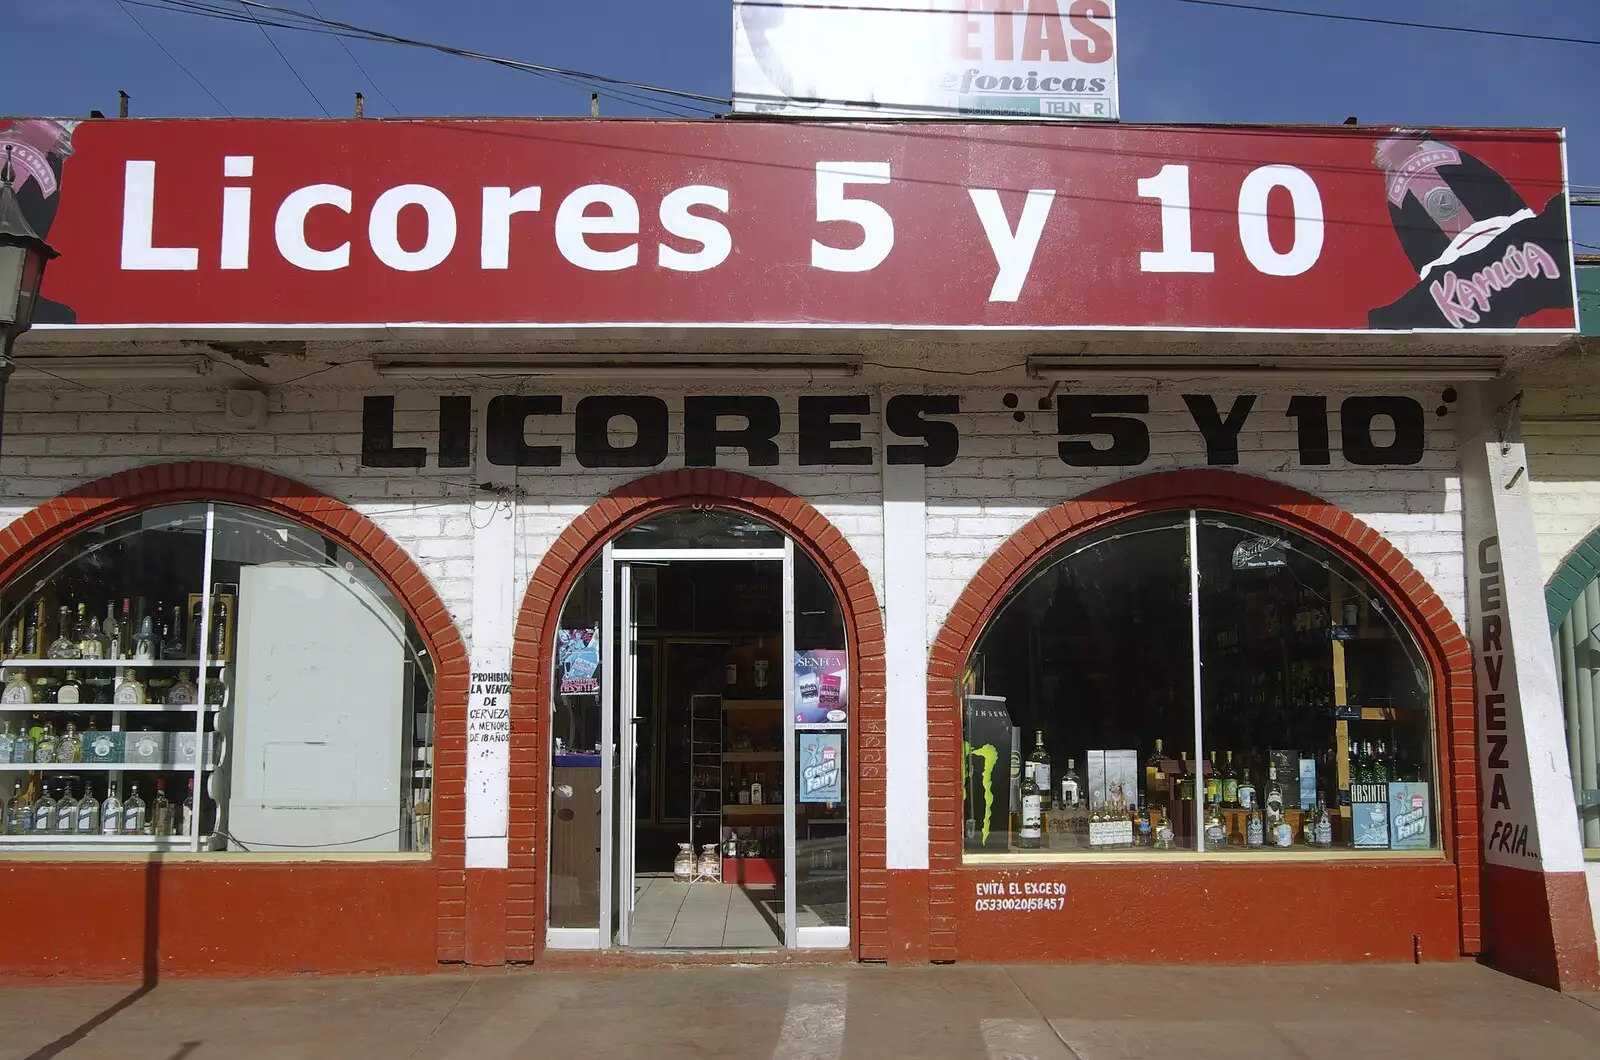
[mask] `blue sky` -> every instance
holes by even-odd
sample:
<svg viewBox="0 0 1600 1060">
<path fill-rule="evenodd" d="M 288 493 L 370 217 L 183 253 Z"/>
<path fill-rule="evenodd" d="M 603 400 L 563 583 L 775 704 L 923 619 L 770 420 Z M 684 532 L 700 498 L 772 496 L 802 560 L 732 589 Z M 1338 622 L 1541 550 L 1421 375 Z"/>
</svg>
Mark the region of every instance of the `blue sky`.
<svg viewBox="0 0 1600 1060">
<path fill-rule="evenodd" d="M 1524 41 L 1352 24 L 1194 6 L 1166 0 L 1123 0 L 1119 10 L 1123 118 L 1140 122 L 1338 122 L 1353 114 L 1366 123 L 1565 126 L 1569 129 L 1571 181 L 1600 195 L 1600 47 Z M 589 70 L 725 97 L 730 92 L 731 17 L 729 0 L 275 0 L 280 4 L 391 32 L 518 58 Z M 0 68 L 0 111 L 13 114 L 85 115 L 92 107 L 114 114 L 117 89 L 130 91 L 136 116 L 220 115 L 219 107 L 139 29 L 115 0 L 8 0 L 5 61 Z M 274 30 L 277 43 L 331 114 L 349 115 L 355 90 L 365 90 L 370 114 L 588 114 L 588 90 L 467 60 L 400 47 L 349 41 L 371 81 L 329 37 Z M 317 116 L 323 113 L 256 28 L 134 7 L 139 20 L 237 116 Z M 1600 1 L 1575 0 L 1273 0 L 1274 5 L 1600 39 Z M 1577 210 L 1578 240 L 1600 247 L 1600 207 Z M 647 114 L 627 104 L 605 100 L 604 114 Z"/>
</svg>

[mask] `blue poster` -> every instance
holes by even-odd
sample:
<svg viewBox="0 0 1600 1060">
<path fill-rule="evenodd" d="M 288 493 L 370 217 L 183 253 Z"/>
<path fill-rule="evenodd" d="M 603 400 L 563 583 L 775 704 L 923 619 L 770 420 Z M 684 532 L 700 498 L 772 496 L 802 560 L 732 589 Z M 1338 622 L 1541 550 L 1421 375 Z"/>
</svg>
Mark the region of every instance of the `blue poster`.
<svg viewBox="0 0 1600 1060">
<path fill-rule="evenodd" d="M 557 633 L 557 665 L 560 676 L 558 690 L 561 695 L 592 694 L 599 692 L 598 670 L 599 666 L 599 629 L 560 629 Z"/>
<path fill-rule="evenodd" d="M 798 734 L 800 777 L 798 801 L 804 803 L 838 803 L 842 800 L 843 734 L 838 732 L 810 732 Z"/>
</svg>

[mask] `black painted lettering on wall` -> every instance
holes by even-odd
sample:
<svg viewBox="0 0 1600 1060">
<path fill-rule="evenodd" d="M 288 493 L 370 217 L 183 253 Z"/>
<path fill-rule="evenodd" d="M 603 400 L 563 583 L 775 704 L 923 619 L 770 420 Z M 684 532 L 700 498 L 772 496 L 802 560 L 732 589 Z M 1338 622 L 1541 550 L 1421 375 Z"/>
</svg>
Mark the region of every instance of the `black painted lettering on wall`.
<svg viewBox="0 0 1600 1060">
<path fill-rule="evenodd" d="M 1327 398 L 1320 396 L 1299 395 L 1291 399 L 1286 410 L 1286 416 L 1297 421 L 1298 433 L 1297 445 L 1300 464 L 1304 466 L 1325 466 L 1331 464 L 1331 457 L 1327 416 Z"/>
<path fill-rule="evenodd" d="M 440 396 L 439 404 L 438 467 L 443 468 L 470 467 L 472 460 L 472 399 L 468 396 Z"/>
<path fill-rule="evenodd" d="M 1058 434 L 1064 437 L 1078 435 L 1102 435 L 1112 439 L 1109 448 L 1098 448 L 1090 441 L 1064 440 L 1058 443 L 1058 455 L 1064 463 L 1076 467 L 1135 466 L 1143 463 L 1150 457 L 1150 436 L 1147 424 L 1137 417 L 1149 413 L 1149 398 L 1145 395 L 1059 395 L 1057 399 Z"/>
<path fill-rule="evenodd" d="M 575 415 L 576 456 L 580 466 L 587 468 L 652 468 L 666 461 L 669 443 L 669 410 L 663 399 L 646 396 L 592 396 L 579 400 Z M 610 437 L 610 426 L 619 417 L 631 420 L 637 433 L 634 442 L 625 446 L 613 446 Z"/>
<path fill-rule="evenodd" d="M 803 466 L 830 465 L 867 466 L 874 462 L 873 449 L 867 445 L 835 446 L 835 442 L 860 442 L 862 435 L 861 423 L 853 420 L 836 420 L 834 416 L 865 416 L 872 412 L 868 395 L 820 396 L 800 396 L 798 403 L 798 463 Z"/>
<path fill-rule="evenodd" d="M 885 420 L 889 431 L 900 437 L 925 439 L 922 444 L 892 444 L 887 446 L 886 457 L 889 465 L 922 465 L 928 467 L 946 467 L 959 456 L 960 432 L 956 425 L 945 421 L 924 419 L 928 416 L 951 416 L 960 413 L 960 400 L 958 395 L 898 395 L 888 399 L 885 406 Z"/>
<path fill-rule="evenodd" d="M 1348 397 L 1341 405 L 1340 414 L 1343 453 L 1350 463 L 1358 465 L 1412 465 L 1421 461 L 1426 444 L 1425 415 L 1422 405 L 1412 398 L 1397 396 Z M 1386 418 L 1392 422 L 1394 436 L 1388 445 L 1378 446 L 1373 439 L 1373 426 L 1379 418 Z"/>
<path fill-rule="evenodd" d="M 1217 466 L 1236 465 L 1240 462 L 1238 442 L 1239 435 L 1257 399 L 1255 395 L 1241 395 L 1236 397 L 1226 419 L 1220 416 L 1216 401 L 1212 396 L 1184 394 L 1182 398 L 1206 443 L 1208 464 Z"/>
<path fill-rule="evenodd" d="M 775 440 L 781 429 L 780 407 L 775 398 L 763 396 L 689 396 L 684 399 L 684 435 L 685 465 L 692 467 L 715 467 L 718 448 L 724 447 L 745 449 L 750 467 L 776 466 L 779 462 L 779 451 Z M 719 424 L 723 418 L 744 420 L 744 427 L 724 428 Z"/>
<path fill-rule="evenodd" d="M 562 410 L 562 398 L 555 395 L 499 395 L 490 400 L 486 413 L 486 455 L 490 463 L 502 466 L 531 467 L 553 467 L 561 465 L 561 450 L 559 445 L 529 445 L 526 440 L 526 422 L 530 417 L 559 415 Z"/>
<path fill-rule="evenodd" d="M 394 443 L 395 398 L 391 396 L 368 396 L 363 399 L 362 428 L 362 466 L 385 468 L 416 468 L 425 466 L 427 450 L 420 446 L 395 448 Z"/>
</svg>

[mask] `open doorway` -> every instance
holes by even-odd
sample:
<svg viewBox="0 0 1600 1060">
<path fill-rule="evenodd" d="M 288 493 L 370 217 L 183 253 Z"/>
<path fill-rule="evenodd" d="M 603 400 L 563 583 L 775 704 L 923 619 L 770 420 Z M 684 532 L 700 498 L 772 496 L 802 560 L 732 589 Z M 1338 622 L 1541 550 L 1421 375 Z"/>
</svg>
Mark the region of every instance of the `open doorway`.
<svg viewBox="0 0 1600 1060">
<path fill-rule="evenodd" d="M 776 530 L 732 512 L 686 510 L 663 515 L 623 533 L 583 575 L 565 604 L 558 636 L 554 698 L 549 944 L 560 946 L 746 950 L 849 946 L 848 768 L 849 675 L 842 608 L 820 570 Z"/>
</svg>

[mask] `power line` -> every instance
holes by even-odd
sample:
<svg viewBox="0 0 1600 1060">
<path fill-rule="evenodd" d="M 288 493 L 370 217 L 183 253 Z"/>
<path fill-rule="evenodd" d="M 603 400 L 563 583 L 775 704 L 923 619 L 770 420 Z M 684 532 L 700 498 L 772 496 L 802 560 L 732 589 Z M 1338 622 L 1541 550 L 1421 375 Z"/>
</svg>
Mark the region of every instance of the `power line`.
<svg viewBox="0 0 1600 1060">
<path fill-rule="evenodd" d="M 264 25 L 252 16 L 251 21 L 255 23 L 262 35 L 302 87 L 322 111 L 326 117 L 333 117 L 329 111 L 270 35 Z"/>
<path fill-rule="evenodd" d="M 385 102 L 396 115 L 401 114 L 400 110 L 380 87 L 374 79 L 344 41 L 341 36 L 333 35 L 340 46 L 377 95 Z M 306 0 L 307 5 L 318 19 L 322 18 L 320 11 L 313 0 Z"/>
<path fill-rule="evenodd" d="M 198 77 L 189 67 L 184 64 L 170 51 L 154 35 L 133 13 L 122 0 L 118 0 L 118 6 L 151 41 L 166 56 L 177 66 L 229 117 L 233 116 L 231 111 Z"/>
</svg>

